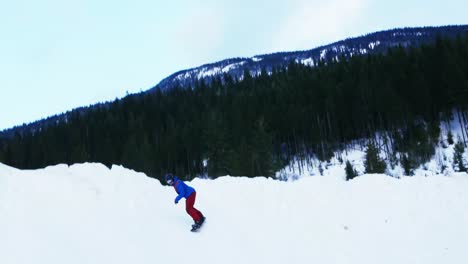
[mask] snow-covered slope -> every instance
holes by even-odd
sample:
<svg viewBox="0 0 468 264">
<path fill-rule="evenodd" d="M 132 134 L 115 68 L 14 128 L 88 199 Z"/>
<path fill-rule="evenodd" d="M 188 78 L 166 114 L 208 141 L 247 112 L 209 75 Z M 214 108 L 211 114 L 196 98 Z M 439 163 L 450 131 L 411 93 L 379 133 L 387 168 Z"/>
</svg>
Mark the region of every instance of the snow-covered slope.
<svg viewBox="0 0 468 264">
<path fill-rule="evenodd" d="M 360 176 L 365 173 L 365 166 L 364 164 L 367 148 L 368 139 L 364 139 L 359 142 L 351 143 L 347 145 L 346 150 L 339 152 L 335 152 L 333 157 L 328 161 L 324 162 L 314 158 L 305 160 L 293 159 L 290 164 L 286 166 L 276 173 L 276 178 L 282 180 L 296 180 L 305 176 L 314 176 L 318 175 L 336 177 L 343 180 L 346 180 L 345 166 L 347 160 Z M 420 176 L 453 175 L 458 168 L 454 168 L 454 162 L 455 144 L 463 141 L 467 134 L 468 130 L 468 125 L 464 122 L 460 123 L 460 119 L 456 118 L 458 113 L 452 112 L 452 120 L 441 122 L 439 126 L 440 130 L 438 142 L 434 147 L 434 155 L 429 161 L 421 165 L 413 170 L 413 174 Z M 385 151 L 385 142 L 391 141 L 386 133 L 380 133 L 374 137 L 380 150 L 379 156 L 386 161 L 387 167 L 385 171 L 386 175 L 398 178 L 402 177 L 406 174 L 400 162 L 392 165 L 390 162 L 391 157 Z M 468 151 L 465 150 L 462 157 L 465 167 L 468 167 Z M 451 134 L 453 142 L 450 145 L 449 134 Z"/>
<path fill-rule="evenodd" d="M 348 182 L 334 175 L 306 177 L 290 183 L 263 178 L 244 178 L 222 177 L 216 180 L 195 179 L 190 184 L 197 189 L 197 206 L 208 218 L 200 233 L 189 232 L 191 221 L 184 209 L 184 203 L 174 204 L 175 191 L 144 175 L 118 166 L 109 169 L 99 164 L 60 165 L 38 170 L 22 171 L 0 164 L 0 260 L 2 264 L 44 263 L 48 264 L 159 263 L 346 263 L 372 264 L 377 263 L 401 264 L 428 263 L 468 263 L 466 248 L 468 241 L 468 174 L 405 177 L 398 179 L 382 175 L 364 175 Z"/>
</svg>

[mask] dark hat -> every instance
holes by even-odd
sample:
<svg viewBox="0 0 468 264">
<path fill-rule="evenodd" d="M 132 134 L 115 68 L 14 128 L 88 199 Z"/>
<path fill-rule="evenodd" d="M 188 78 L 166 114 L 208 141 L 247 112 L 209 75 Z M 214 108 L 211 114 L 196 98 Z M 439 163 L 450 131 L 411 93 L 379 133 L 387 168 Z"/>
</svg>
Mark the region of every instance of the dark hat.
<svg viewBox="0 0 468 264">
<path fill-rule="evenodd" d="M 172 185 L 174 181 L 174 176 L 170 173 L 166 173 L 165 178 L 166 182 L 170 185 Z"/>
</svg>

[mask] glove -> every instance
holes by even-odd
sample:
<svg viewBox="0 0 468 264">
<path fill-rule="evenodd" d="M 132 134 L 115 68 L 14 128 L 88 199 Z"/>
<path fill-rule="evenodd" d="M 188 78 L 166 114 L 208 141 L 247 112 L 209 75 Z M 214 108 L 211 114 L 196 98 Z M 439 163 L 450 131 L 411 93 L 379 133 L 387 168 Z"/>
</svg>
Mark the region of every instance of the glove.
<svg viewBox="0 0 468 264">
<path fill-rule="evenodd" d="M 176 198 L 174 202 L 176 203 L 174 204 L 178 204 L 179 200 Z"/>
</svg>

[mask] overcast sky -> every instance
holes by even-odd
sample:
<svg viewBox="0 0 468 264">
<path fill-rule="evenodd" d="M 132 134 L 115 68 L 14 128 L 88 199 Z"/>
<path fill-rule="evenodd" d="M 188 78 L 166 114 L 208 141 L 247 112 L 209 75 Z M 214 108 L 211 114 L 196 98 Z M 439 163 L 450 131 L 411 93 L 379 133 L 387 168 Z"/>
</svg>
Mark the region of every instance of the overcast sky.
<svg viewBox="0 0 468 264">
<path fill-rule="evenodd" d="M 458 24 L 468 24 L 468 0 L 431 1 L 397 0 L 392 1 L 360 0 L 332 0 L 328 1 L 308 0 L 269 1 L 257 0 L 174 0 L 170 1 L 148 0 L 121 1 L 117 0 L 44 0 L 38 1 L 26 0 L 0 1 L 0 130 L 71 110 L 77 107 L 115 99 L 126 94 L 147 90 L 172 73 L 184 69 L 232 57 L 246 57 L 273 52 L 310 49 L 349 37 L 354 37 L 377 31 L 408 26 L 434 26 Z"/>
</svg>

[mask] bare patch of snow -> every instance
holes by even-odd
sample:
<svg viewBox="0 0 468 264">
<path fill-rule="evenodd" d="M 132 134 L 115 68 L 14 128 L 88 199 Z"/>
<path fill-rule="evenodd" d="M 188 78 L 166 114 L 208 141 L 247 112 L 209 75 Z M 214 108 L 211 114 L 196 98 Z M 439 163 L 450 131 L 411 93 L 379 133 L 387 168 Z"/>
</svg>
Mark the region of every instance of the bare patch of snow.
<svg viewBox="0 0 468 264">
<path fill-rule="evenodd" d="M 253 56 L 252 61 L 257 62 L 264 60 L 262 59 L 264 58 L 254 57 Z"/>
<path fill-rule="evenodd" d="M 312 58 L 309 58 L 301 60 L 301 63 L 305 65 L 313 66 L 314 64 L 314 60 Z"/>
<path fill-rule="evenodd" d="M 320 59 L 325 59 L 325 58 L 327 51 L 328 50 L 325 49 L 321 50 L 320 55 Z"/>
<path fill-rule="evenodd" d="M 377 46 L 380 45 L 380 41 L 375 41 L 377 42 L 373 42 L 369 43 L 368 47 L 372 50 Z"/>
</svg>

